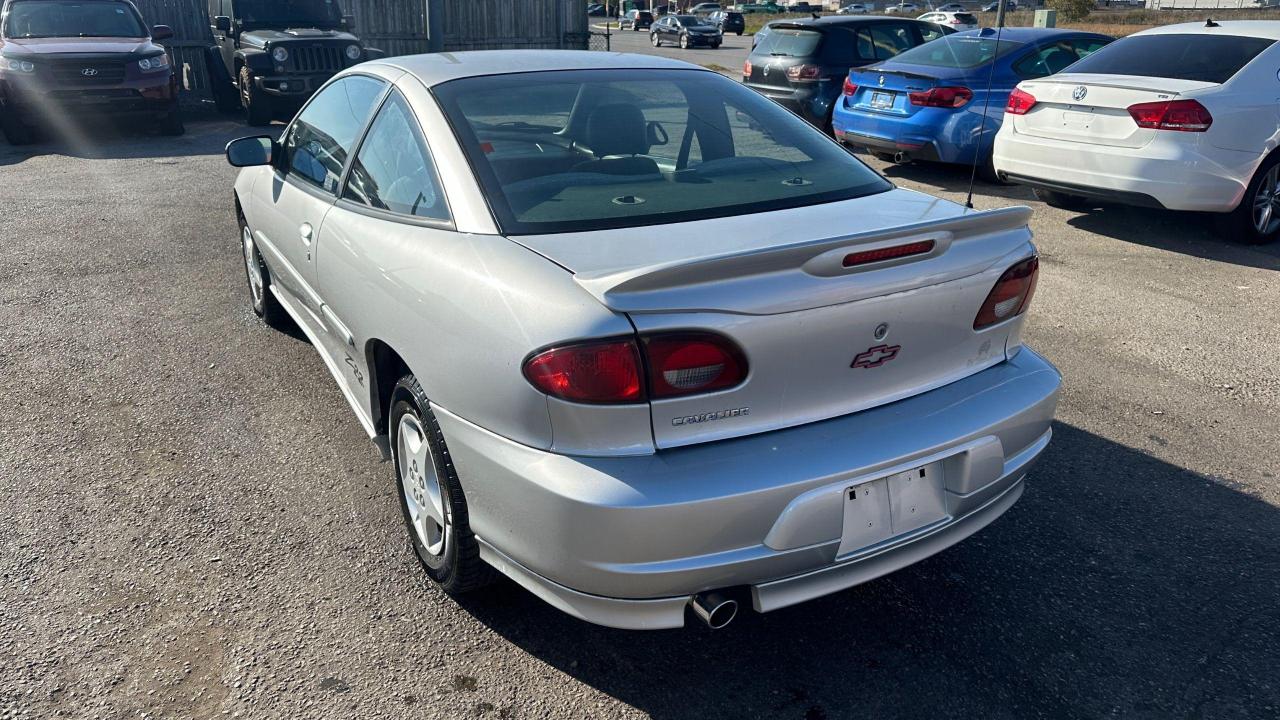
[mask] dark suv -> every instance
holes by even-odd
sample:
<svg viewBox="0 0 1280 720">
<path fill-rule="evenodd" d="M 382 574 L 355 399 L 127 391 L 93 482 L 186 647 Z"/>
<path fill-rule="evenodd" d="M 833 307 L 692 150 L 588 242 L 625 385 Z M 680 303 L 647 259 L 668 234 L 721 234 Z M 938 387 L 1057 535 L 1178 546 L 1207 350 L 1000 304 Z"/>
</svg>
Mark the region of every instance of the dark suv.
<svg viewBox="0 0 1280 720">
<path fill-rule="evenodd" d="M 173 36 L 171 29 L 161 25 L 148 29 L 136 7 L 127 0 L 3 0 L 0 4 L 0 125 L 12 145 L 31 142 L 33 125 L 50 126 L 65 122 L 66 117 L 85 119 L 103 116 L 141 118 L 145 125 L 172 136 L 185 132 L 179 110 L 177 82 L 165 48 L 154 43 Z"/>
<path fill-rule="evenodd" d="M 381 50 L 365 47 L 358 37 L 350 32 L 350 20 L 333 0 L 208 0 L 213 36 L 216 44 L 210 51 L 211 76 L 215 84 L 215 98 L 220 109 L 227 111 L 242 108 L 249 125 L 266 125 L 279 116 L 292 114 L 322 85 L 341 69 L 367 60 L 383 57 Z"/>
<path fill-rule="evenodd" d="M 830 133 L 832 112 L 850 68 L 863 66 L 887 59 L 905 50 L 956 31 L 951 28 L 907 18 L 829 16 L 816 19 L 774 21 L 755 37 L 755 44 L 743 68 L 743 82 L 798 114 L 816 126 Z"/>
<path fill-rule="evenodd" d="M 739 36 L 743 35 L 745 31 L 745 17 L 741 12 L 731 11 L 718 11 L 710 14 L 708 21 L 712 24 L 718 27 L 722 34 L 734 33 Z"/>
</svg>

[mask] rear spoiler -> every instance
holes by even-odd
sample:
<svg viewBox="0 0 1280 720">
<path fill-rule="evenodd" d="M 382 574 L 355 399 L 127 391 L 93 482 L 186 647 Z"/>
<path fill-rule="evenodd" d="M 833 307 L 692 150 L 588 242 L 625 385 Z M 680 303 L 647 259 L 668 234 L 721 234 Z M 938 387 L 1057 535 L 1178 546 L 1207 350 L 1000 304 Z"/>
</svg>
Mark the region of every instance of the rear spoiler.
<svg viewBox="0 0 1280 720">
<path fill-rule="evenodd" d="M 774 314 L 849 302 L 958 279 L 980 272 L 1030 244 L 1029 221 L 1033 212 L 1027 206 L 1015 206 L 866 232 L 793 244 L 593 274 L 574 274 L 575 281 L 604 305 L 618 312 L 637 313 L 712 311 L 754 315 Z M 846 254 L 932 239 L 935 248 L 928 254 L 852 268 L 843 268 L 842 261 Z M 982 236 L 991 242 L 964 244 L 946 257 L 950 262 L 917 267 L 915 263 L 945 255 L 963 240 Z"/>
</svg>

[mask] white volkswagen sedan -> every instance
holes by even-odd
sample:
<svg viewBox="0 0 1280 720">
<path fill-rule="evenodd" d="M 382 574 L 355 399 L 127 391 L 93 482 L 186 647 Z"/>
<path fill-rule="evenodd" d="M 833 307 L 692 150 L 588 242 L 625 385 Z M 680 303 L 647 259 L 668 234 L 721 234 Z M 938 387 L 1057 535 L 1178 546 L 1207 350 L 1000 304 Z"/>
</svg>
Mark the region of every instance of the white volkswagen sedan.
<svg viewBox="0 0 1280 720">
<path fill-rule="evenodd" d="M 1048 205 L 1079 208 L 1088 198 L 1166 209 L 1223 213 L 1233 236 L 1244 242 L 1270 242 L 1280 235 L 1280 82 L 1280 21 L 1210 21 L 1159 27 L 1122 38 L 1071 66 L 1067 72 L 1019 84 L 1010 96 L 994 150 L 994 168 L 1003 179 L 1031 186 Z"/>
<path fill-rule="evenodd" d="M 668 59 L 603 53 L 506 51 L 397 57 L 351 67 L 320 89 L 280 138 L 246 138 L 228 145 L 228 158 L 243 169 L 233 189 L 252 307 L 270 324 L 293 320 L 312 341 L 368 434 L 392 458 L 407 535 L 427 574 L 449 593 L 476 591 L 497 569 L 564 611 L 597 623 L 630 628 L 680 627 L 688 610 L 713 627 L 730 621 L 741 603 L 765 612 L 845 588 L 916 562 L 967 537 L 1006 511 L 1022 494 L 1028 470 L 1049 442 L 1060 375 L 1021 341 L 1039 267 L 1024 206 L 983 212 L 894 186 L 807 123 L 756 92 L 703 68 Z"/>
</svg>

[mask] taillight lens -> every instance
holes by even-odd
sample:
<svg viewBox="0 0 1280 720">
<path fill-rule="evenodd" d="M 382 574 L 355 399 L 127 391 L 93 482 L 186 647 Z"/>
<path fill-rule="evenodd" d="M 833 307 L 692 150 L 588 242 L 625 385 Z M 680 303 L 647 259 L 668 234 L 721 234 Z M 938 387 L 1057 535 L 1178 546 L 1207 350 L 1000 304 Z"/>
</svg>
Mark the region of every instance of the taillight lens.
<svg viewBox="0 0 1280 720">
<path fill-rule="evenodd" d="M 811 64 L 802 64 L 787 68 L 786 73 L 786 77 L 793 82 L 812 82 L 820 79 L 821 71 L 820 66 Z"/>
<path fill-rule="evenodd" d="M 648 366 L 649 392 L 654 399 L 709 392 L 736 386 L 746 378 L 747 364 L 741 350 L 729 340 L 717 335 L 702 333 L 652 335 L 643 340 Z"/>
<path fill-rule="evenodd" d="M 971 90 L 965 87 L 935 87 L 923 92 L 913 92 L 909 94 L 909 99 L 912 105 L 931 107 L 956 108 L 962 107 L 972 99 L 973 95 Z"/>
<path fill-rule="evenodd" d="M 595 341 L 552 348 L 530 357 L 524 364 L 524 375 L 534 387 L 549 395 L 573 402 L 597 404 L 622 404 L 710 392 L 736 386 L 746 378 L 748 366 L 744 354 L 731 340 L 711 333 L 681 332 L 645 336 L 639 344 L 632 340 Z M 647 367 L 647 382 L 642 382 L 642 367 Z M 641 347 L 647 363 L 641 364 Z"/>
<path fill-rule="evenodd" d="M 1012 115 L 1025 115 L 1036 105 L 1037 101 L 1033 95 L 1022 90 L 1015 88 L 1009 97 L 1006 105 L 1005 112 Z"/>
<path fill-rule="evenodd" d="M 753 71 L 753 67 L 751 62 L 748 60 L 744 62 L 742 70 L 744 76 L 748 78 L 750 77 Z"/>
<path fill-rule="evenodd" d="M 1127 110 L 1138 126 L 1143 128 L 1187 132 L 1203 132 L 1208 130 L 1213 120 L 1208 110 L 1195 100 L 1186 99 L 1163 102 L 1141 103 L 1128 107 Z"/>
<path fill-rule="evenodd" d="M 851 97 L 857 93 L 858 86 L 852 82 L 847 76 L 844 81 L 842 91 L 844 96 Z"/>
<path fill-rule="evenodd" d="M 631 340 L 586 343 L 549 349 L 529 358 L 524 364 L 524 373 L 529 382 L 546 394 L 574 402 L 593 403 L 634 403 L 644 400 L 638 351 L 635 343 Z"/>
<path fill-rule="evenodd" d="M 1017 316 L 1028 308 L 1035 290 L 1038 274 L 1038 257 L 1031 257 L 1014 265 L 1004 272 L 989 294 L 977 315 L 973 327 L 977 330 L 996 324 Z"/>
<path fill-rule="evenodd" d="M 873 250 L 864 251 L 848 254 L 843 260 L 843 267 L 853 267 L 871 263 L 923 254 L 930 252 L 935 248 L 935 241 L 929 240 Z"/>
</svg>

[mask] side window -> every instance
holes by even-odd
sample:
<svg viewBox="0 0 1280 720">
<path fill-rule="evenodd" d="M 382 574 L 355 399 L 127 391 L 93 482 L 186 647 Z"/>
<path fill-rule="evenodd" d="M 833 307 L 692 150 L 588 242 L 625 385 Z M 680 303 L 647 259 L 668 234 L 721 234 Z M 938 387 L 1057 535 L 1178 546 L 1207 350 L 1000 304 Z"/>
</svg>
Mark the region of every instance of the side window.
<svg viewBox="0 0 1280 720">
<path fill-rule="evenodd" d="M 871 41 L 874 49 L 875 59 L 882 60 L 891 58 L 912 47 L 917 44 L 908 26 L 904 25 L 885 23 L 878 23 L 870 27 Z"/>
<path fill-rule="evenodd" d="M 875 48 L 871 33 L 868 28 L 859 28 L 857 32 L 856 52 L 859 59 L 868 61 L 876 59 Z"/>
<path fill-rule="evenodd" d="M 1083 59 L 1087 57 L 1105 46 L 1108 42 L 1098 39 L 1081 39 L 1070 42 L 1079 58 Z"/>
<path fill-rule="evenodd" d="M 353 74 L 328 86 L 315 97 L 290 128 L 283 144 L 289 174 L 330 193 L 336 193 L 338 182 L 350 151 L 373 109 L 374 104 L 386 85 L 381 80 Z"/>
<path fill-rule="evenodd" d="M 1061 71 L 1079 59 L 1073 46 L 1068 42 L 1057 42 L 1041 47 L 1015 62 L 1013 66 L 1014 71 L 1021 77 L 1031 79 L 1054 74 Z"/>
<path fill-rule="evenodd" d="M 371 207 L 401 214 L 448 221 L 449 214 L 433 163 L 422 134 L 407 103 L 398 92 L 393 92 L 376 117 L 358 153 L 343 197 Z"/>
<path fill-rule="evenodd" d="M 917 26 L 920 32 L 922 43 L 934 40 L 944 36 L 944 32 L 941 27 L 932 23 L 944 20 L 946 17 L 940 14 L 935 14 L 926 18 L 930 21 L 928 24 L 921 24 Z"/>
</svg>

